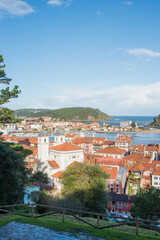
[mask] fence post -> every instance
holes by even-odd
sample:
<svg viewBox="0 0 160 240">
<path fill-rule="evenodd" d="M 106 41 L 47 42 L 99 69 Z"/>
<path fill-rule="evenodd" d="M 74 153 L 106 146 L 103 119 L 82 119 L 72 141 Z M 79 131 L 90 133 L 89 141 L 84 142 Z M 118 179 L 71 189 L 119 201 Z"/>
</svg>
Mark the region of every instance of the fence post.
<svg viewBox="0 0 160 240">
<path fill-rule="evenodd" d="M 34 214 L 34 212 L 33 203 L 32 205 L 32 218 Z"/>
<path fill-rule="evenodd" d="M 64 217 L 65 213 L 66 212 L 62 211 L 62 223 L 64 223 Z"/>
<path fill-rule="evenodd" d="M 136 235 L 138 235 L 138 228 L 139 224 L 138 220 L 136 220 Z"/>
<path fill-rule="evenodd" d="M 101 216 L 97 215 L 97 226 L 99 229 L 99 225 L 100 217 Z"/>
</svg>

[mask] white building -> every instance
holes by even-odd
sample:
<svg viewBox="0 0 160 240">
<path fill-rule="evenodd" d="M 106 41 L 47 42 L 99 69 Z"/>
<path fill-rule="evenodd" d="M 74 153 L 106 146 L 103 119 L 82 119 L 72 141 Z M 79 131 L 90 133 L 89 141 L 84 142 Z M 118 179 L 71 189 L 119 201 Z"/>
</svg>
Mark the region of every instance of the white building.
<svg viewBox="0 0 160 240">
<path fill-rule="evenodd" d="M 153 171 L 152 178 L 152 186 L 156 188 L 160 189 L 160 167 L 158 167 Z"/>
<path fill-rule="evenodd" d="M 66 141 L 65 135 L 63 131 L 62 130 L 58 130 L 54 135 L 54 146 L 55 146 L 65 143 Z"/>
<path fill-rule="evenodd" d="M 124 156 L 126 152 L 126 150 L 115 147 L 107 147 L 105 148 L 104 148 L 95 152 L 96 155 L 100 155 L 106 157 L 111 157 L 119 159 L 122 159 Z"/>
<path fill-rule="evenodd" d="M 35 129 L 40 130 L 42 129 L 42 124 L 31 124 L 30 127 L 31 129 Z"/>
<path fill-rule="evenodd" d="M 68 166 L 77 162 L 84 162 L 84 156 L 83 149 L 69 143 L 63 143 L 59 145 L 49 147 L 49 138 L 47 135 L 46 137 L 44 133 L 41 133 L 38 138 L 38 170 L 40 170 L 48 174 L 48 176 L 50 180 L 50 184 L 57 188 L 57 191 L 60 192 L 62 187 L 59 179 L 62 172 L 65 171 Z M 56 140 L 59 141 L 59 139 Z"/>
<path fill-rule="evenodd" d="M 126 150 L 126 152 L 130 151 L 131 147 L 132 149 L 133 143 L 133 137 L 131 136 L 129 136 L 125 134 L 121 134 L 117 136 L 115 140 L 115 147 Z"/>
</svg>

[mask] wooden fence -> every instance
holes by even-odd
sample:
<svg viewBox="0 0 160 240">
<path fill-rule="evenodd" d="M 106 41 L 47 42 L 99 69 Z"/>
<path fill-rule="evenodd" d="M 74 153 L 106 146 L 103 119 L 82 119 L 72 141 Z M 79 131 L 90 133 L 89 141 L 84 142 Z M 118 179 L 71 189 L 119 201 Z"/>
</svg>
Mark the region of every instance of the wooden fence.
<svg viewBox="0 0 160 240">
<path fill-rule="evenodd" d="M 128 218 L 127 219 L 123 217 L 113 216 L 105 214 L 96 213 L 92 212 L 81 211 L 79 210 L 69 209 L 58 207 L 48 205 L 38 204 L 16 204 L 14 205 L 6 205 L 0 206 L 0 211 L 6 213 L 12 213 L 15 215 L 26 217 L 38 218 L 59 213 L 62 215 L 62 223 L 64 223 L 65 219 L 65 215 L 69 215 L 95 228 L 100 229 L 111 228 L 124 225 L 130 225 L 130 224 L 135 226 L 136 234 L 137 236 L 138 234 L 139 226 L 144 226 L 149 229 L 156 231 L 160 233 L 160 229 L 156 228 L 155 226 L 159 225 L 159 222 L 147 220 L 142 219 Z M 107 220 L 108 218 L 112 218 L 116 220 L 117 218 L 117 224 L 113 224 L 105 226 L 100 227 L 100 220 L 103 219 Z M 19 213 L 15 211 L 14 210 L 15 207 L 30 207 L 31 209 L 31 214 L 25 214 Z M 41 214 L 36 214 L 35 211 L 35 207 L 41 207 L 48 208 L 51 210 L 47 213 Z M 79 217 L 82 215 L 88 215 L 93 217 L 97 219 L 97 224 L 95 225 L 89 222 L 82 217 Z M 118 222 L 120 218 L 123 222 Z M 8 210 L 6 209 L 10 208 L 13 210 Z"/>
</svg>

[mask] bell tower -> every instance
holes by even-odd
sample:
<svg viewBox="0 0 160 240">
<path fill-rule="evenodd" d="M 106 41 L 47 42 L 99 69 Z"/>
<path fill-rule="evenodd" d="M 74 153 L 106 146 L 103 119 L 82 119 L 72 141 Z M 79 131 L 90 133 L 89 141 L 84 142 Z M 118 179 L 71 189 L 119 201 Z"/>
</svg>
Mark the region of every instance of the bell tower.
<svg viewBox="0 0 160 240">
<path fill-rule="evenodd" d="M 49 155 L 49 138 L 48 134 L 44 131 L 43 131 L 39 134 L 38 139 L 38 170 L 45 171 L 46 173 L 45 169 L 46 169 L 48 165 Z"/>
</svg>

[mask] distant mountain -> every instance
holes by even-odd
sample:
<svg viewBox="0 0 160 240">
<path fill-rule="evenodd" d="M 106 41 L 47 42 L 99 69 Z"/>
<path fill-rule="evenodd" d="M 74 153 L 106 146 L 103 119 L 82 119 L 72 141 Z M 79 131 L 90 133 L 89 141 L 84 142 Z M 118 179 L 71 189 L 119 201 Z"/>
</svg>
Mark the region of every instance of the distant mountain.
<svg viewBox="0 0 160 240">
<path fill-rule="evenodd" d="M 18 117 L 47 117 L 58 118 L 62 120 L 69 121 L 98 121 L 109 120 L 113 118 L 104 113 L 98 109 L 89 108 L 79 107 L 72 107 L 70 108 L 64 108 L 55 110 L 45 109 L 23 109 L 15 110 L 15 115 Z"/>
</svg>

